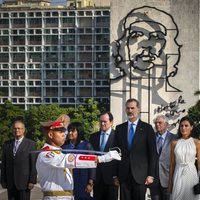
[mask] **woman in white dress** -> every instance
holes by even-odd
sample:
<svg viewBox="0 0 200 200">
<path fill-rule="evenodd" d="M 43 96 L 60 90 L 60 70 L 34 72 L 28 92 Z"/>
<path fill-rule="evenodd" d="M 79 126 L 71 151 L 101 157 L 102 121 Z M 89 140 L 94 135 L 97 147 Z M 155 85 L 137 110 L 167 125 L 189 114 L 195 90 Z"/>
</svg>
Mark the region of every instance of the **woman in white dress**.
<svg viewBox="0 0 200 200">
<path fill-rule="evenodd" d="M 178 133 L 178 139 L 171 142 L 171 155 L 170 170 L 168 190 L 171 194 L 171 200 L 200 200 L 200 195 L 195 195 L 193 191 L 193 186 L 197 184 L 199 180 L 200 172 L 200 140 L 193 138 L 194 128 L 194 122 L 187 116 L 182 118 L 179 124 Z M 195 164 L 195 160 L 197 157 L 197 167 Z"/>
</svg>

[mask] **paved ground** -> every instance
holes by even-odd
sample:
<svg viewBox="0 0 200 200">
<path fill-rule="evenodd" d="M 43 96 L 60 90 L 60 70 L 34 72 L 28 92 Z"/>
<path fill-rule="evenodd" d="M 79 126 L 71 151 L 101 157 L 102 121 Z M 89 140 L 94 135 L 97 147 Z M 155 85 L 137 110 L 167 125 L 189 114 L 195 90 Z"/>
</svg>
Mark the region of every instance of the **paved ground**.
<svg viewBox="0 0 200 200">
<path fill-rule="evenodd" d="M 35 185 L 35 186 L 31 193 L 31 200 L 42 200 L 42 196 L 43 196 L 41 192 L 41 190 L 39 184 Z M 0 200 L 8 200 L 7 195 L 7 191 L 0 186 Z M 149 191 L 147 191 L 147 196 L 146 200 L 151 200 L 149 193 Z"/>
<path fill-rule="evenodd" d="M 38 184 L 36 185 L 35 186 L 31 193 L 31 200 L 41 200 L 43 195 L 42 196 L 41 190 L 39 185 Z M 0 200 L 8 200 L 7 196 L 7 192 L 4 188 L 3 190 L 1 186 L 0 188 Z"/>
</svg>

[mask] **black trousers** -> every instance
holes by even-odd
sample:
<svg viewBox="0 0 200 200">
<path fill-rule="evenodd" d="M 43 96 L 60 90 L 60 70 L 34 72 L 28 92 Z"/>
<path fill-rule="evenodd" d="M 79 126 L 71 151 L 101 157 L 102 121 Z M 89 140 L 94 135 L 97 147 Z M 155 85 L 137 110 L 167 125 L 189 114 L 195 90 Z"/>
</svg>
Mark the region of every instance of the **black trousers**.
<svg viewBox="0 0 200 200">
<path fill-rule="evenodd" d="M 151 195 L 151 199 L 154 200 L 168 200 L 170 199 L 170 195 L 167 191 L 167 188 L 162 187 L 159 180 L 155 180 L 155 182 L 149 187 Z"/>
<path fill-rule="evenodd" d="M 131 174 L 126 181 L 120 182 L 120 200 L 145 200 L 146 190 L 147 188 L 145 184 L 140 184 L 136 183 L 136 182 L 132 176 Z"/>
<path fill-rule="evenodd" d="M 8 196 L 8 200 L 30 200 L 30 191 L 29 189 L 23 190 L 18 190 L 14 185 L 12 188 L 7 190 Z"/>
<path fill-rule="evenodd" d="M 108 184 L 104 182 L 102 178 L 101 179 L 101 180 L 94 184 L 93 193 L 94 199 L 97 200 L 117 200 L 118 198 L 118 189 L 115 185 L 111 184 Z"/>
</svg>

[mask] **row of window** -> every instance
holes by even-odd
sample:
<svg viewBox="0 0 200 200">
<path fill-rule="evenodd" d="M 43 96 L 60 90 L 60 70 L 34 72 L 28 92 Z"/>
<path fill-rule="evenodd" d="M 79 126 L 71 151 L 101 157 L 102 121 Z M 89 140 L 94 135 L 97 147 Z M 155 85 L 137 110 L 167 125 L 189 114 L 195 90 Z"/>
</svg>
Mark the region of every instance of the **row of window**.
<svg viewBox="0 0 200 200">
<path fill-rule="evenodd" d="M 46 103 L 45 104 L 59 103 L 60 105 L 65 104 L 75 104 L 84 103 L 86 98 L 79 98 L 75 97 L 69 98 L 25 98 L 17 98 L 13 97 L 15 98 L 9 98 L 10 101 L 14 104 L 27 104 L 31 105 L 40 104 Z M 95 101 L 108 103 L 109 102 L 109 98 L 105 97 L 93 97 L 93 98 Z M 5 98 L 0 98 L 0 104 L 2 104 L 9 99 Z"/>
<path fill-rule="evenodd" d="M 34 97 L 39 97 L 43 96 L 48 97 L 91 97 L 98 97 L 96 96 L 108 97 L 109 95 L 109 87 L 99 88 L 83 87 L 75 88 L 77 87 L 60 88 L 62 89 L 55 87 L 47 88 L 46 87 L 44 91 L 41 87 L 37 87 L 29 88 L 29 90 L 25 90 L 25 88 L 20 87 L 10 88 L 10 90 L 7 88 L 1 88 L 0 91 L 0 96 L 3 97 L 10 97 L 8 96 L 17 97 L 27 97 L 25 96 Z"/>
<path fill-rule="evenodd" d="M 92 63 L 82 62 L 80 63 L 44 63 L 43 65 L 39 64 L 4 64 L 0 64 L 0 70 L 3 69 L 9 69 L 7 70 L 18 69 L 24 70 L 31 69 L 40 69 L 42 68 L 43 70 L 52 69 L 57 69 L 61 70 L 66 68 L 75 69 L 76 67 L 76 70 L 83 69 L 109 69 L 109 63 L 105 62 L 99 63 Z"/>
<path fill-rule="evenodd" d="M 76 33 L 83 34 L 87 34 L 91 33 L 96 34 L 109 34 L 110 31 L 109 28 L 68 28 L 50 29 L 43 28 L 37 29 L 38 28 L 33 29 L 34 28 L 30 29 L 25 29 L 27 30 L 21 29 L 11 29 L 7 30 L 3 29 L 0 30 L 0 35 L 20 35 L 31 34 L 35 35 L 48 34 L 71 34 Z"/>
<path fill-rule="evenodd" d="M 100 80 L 88 80 L 90 81 L 84 80 L 75 80 L 77 81 L 70 80 L 72 81 L 68 80 L 50 81 L 51 80 L 47 81 L 13 81 L 15 80 L 8 82 L 9 81 L 4 81 L 0 80 L 0 85 L 1 87 L 6 86 L 6 87 L 19 86 L 25 86 L 25 82 L 26 84 L 26 88 L 28 89 L 32 87 L 38 87 L 45 86 L 43 87 L 54 86 L 59 86 L 61 88 L 68 86 L 93 86 L 91 87 L 100 86 L 108 86 L 109 84 L 109 82 L 108 81 Z"/>
<path fill-rule="evenodd" d="M 32 19 L 24 18 L 22 19 L 18 18 L 10 19 L 12 20 L 6 19 L 1 19 L 0 22 L 0 27 L 3 28 L 9 28 L 16 27 L 28 27 L 26 28 L 35 27 L 59 27 L 71 26 L 80 27 L 94 27 L 99 25 L 100 24 L 104 23 L 104 26 L 109 24 L 110 20 L 109 17 L 97 17 L 95 18 L 30 18 Z"/>
<path fill-rule="evenodd" d="M 13 12 L 7 13 L 9 12 L 4 12 L 0 13 L 0 17 L 1 19 L 6 18 L 23 18 L 27 17 L 29 18 L 34 17 L 38 18 L 45 17 L 65 17 L 82 16 L 80 17 L 87 16 L 108 16 L 110 15 L 110 11 L 109 10 L 105 10 L 103 11 L 99 10 L 91 11 L 93 10 L 87 11 L 89 10 L 81 11 L 77 10 L 75 11 L 45 11 L 37 12 L 39 11 L 33 12 Z"/>
<path fill-rule="evenodd" d="M 60 80 L 65 79 L 73 79 L 71 80 L 78 79 L 90 79 L 88 80 L 95 79 L 109 79 L 109 72 L 105 70 L 101 71 L 103 70 L 84 71 L 78 70 L 80 71 L 74 71 L 70 70 L 72 71 L 64 71 L 59 73 L 56 71 L 44 72 L 43 78 L 46 79 L 56 79 Z M 16 79 L 19 80 L 38 79 L 42 79 L 42 77 L 41 72 L 33 71 L 34 72 L 29 72 L 28 71 L 27 76 L 25 79 L 25 73 L 21 72 L 16 72 L 15 74 L 13 71 L 10 77 L 8 72 L 6 73 L 3 71 L 2 71 L 0 76 L 0 80 Z"/>
<path fill-rule="evenodd" d="M 66 46 L 24 46 L 14 46 L 4 47 L 6 46 L 0 47 L 0 52 L 24 52 L 26 51 L 27 53 L 36 52 L 54 52 L 67 51 L 93 51 L 91 52 L 100 51 L 109 51 L 109 45 L 66 45 L 68 46 L 64 45 Z"/>
<path fill-rule="evenodd" d="M 77 38 L 76 39 L 75 35 L 61 35 L 60 37 L 57 35 L 45 35 L 41 36 L 41 35 L 36 36 L 32 35 L 33 36 L 11 36 L 13 37 L 5 36 L 0 36 L 0 44 L 1 46 L 16 45 L 23 45 L 21 46 L 28 45 L 85 45 L 104 44 L 109 44 L 109 35 L 94 35 L 96 36 L 88 35 L 81 35 Z"/>
<path fill-rule="evenodd" d="M 36 62 L 76 62 L 74 61 L 81 62 L 109 62 L 109 55 L 106 55 L 108 54 L 102 52 L 93 54 L 92 52 L 84 52 L 78 53 L 78 52 L 75 54 L 71 52 L 65 52 L 58 56 L 58 54 L 56 53 L 51 53 L 47 54 L 47 53 L 42 56 L 40 53 L 29 54 L 27 60 L 25 54 L 20 53 L 10 54 L 2 53 L 2 55 L 0 57 L 0 62 L 31 62 L 29 63 Z"/>
</svg>

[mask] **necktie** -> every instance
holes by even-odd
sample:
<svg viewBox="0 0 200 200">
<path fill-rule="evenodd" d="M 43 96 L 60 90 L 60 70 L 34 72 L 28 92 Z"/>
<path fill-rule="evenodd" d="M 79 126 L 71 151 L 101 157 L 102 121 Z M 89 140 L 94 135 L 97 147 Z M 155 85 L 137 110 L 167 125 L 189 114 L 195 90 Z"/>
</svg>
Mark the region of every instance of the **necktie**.
<svg viewBox="0 0 200 200">
<path fill-rule="evenodd" d="M 133 137 L 134 139 L 135 129 L 134 131 L 135 126 L 134 128 L 135 124 L 133 123 L 132 123 L 129 130 L 128 135 L 128 149 L 130 150 L 132 145 Z"/>
<path fill-rule="evenodd" d="M 13 151 L 13 155 L 15 156 L 20 143 L 20 142 L 21 141 L 17 140 L 16 139 Z"/>
<path fill-rule="evenodd" d="M 104 150 L 106 143 L 106 134 L 104 131 L 101 135 L 101 139 L 100 150 L 103 151 L 104 151 Z"/>
<path fill-rule="evenodd" d="M 163 146 L 162 142 L 163 144 L 163 140 L 162 136 L 159 136 L 157 143 L 157 149 L 159 156 L 162 150 L 162 144 Z"/>
</svg>

